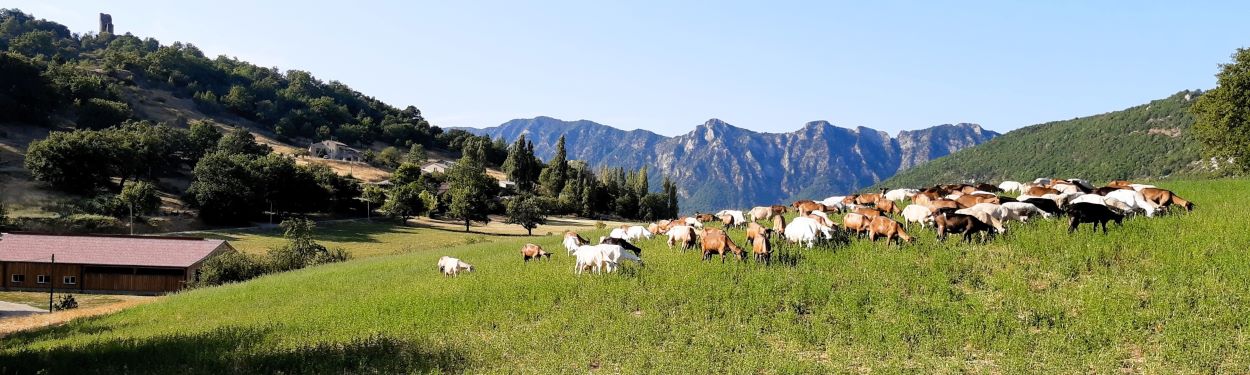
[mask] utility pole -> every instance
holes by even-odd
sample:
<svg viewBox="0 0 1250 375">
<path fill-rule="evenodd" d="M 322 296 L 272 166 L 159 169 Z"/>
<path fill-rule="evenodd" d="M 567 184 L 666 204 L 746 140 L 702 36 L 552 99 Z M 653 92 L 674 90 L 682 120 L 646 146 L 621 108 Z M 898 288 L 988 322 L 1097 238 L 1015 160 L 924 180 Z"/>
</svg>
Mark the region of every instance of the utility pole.
<svg viewBox="0 0 1250 375">
<path fill-rule="evenodd" d="M 49 313 L 53 312 L 53 300 L 54 290 L 55 258 L 55 254 L 51 254 L 51 259 L 49 277 Z"/>
<path fill-rule="evenodd" d="M 129 215 L 129 229 L 130 235 L 134 235 L 133 225 L 134 223 L 133 206 L 133 202 L 129 203 L 128 205 L 130 217 Z"/>
</svg>

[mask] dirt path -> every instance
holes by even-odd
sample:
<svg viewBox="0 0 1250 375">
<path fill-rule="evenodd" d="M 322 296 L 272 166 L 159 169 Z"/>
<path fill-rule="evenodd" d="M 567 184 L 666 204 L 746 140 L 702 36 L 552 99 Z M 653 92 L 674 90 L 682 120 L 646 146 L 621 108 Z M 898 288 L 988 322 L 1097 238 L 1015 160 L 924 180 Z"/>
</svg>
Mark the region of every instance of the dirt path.
<svg viewBox="0 0 1250 375">
<path fill-rule="evenodd" d="M 60 311 L 49 314 L 45 313 L 25 316 L 0 319 L 0 338 L 16 332 L 38 328 L 63 324 L 72 320 L 80 318 L 109 314 L 144 303 L 155 301 L 158 297 L 125 296 L 121 302 L 100 306 Z M 17 304 L 11 304 L 29 308 L 29 306 Z"/>
<path fill-rule="evenodd" d="M 0 319 L 19 317 L 43 313 L 47 312 L 46 310 L 37 308 L 23 304 L 0 301 Z"/>
</svg>

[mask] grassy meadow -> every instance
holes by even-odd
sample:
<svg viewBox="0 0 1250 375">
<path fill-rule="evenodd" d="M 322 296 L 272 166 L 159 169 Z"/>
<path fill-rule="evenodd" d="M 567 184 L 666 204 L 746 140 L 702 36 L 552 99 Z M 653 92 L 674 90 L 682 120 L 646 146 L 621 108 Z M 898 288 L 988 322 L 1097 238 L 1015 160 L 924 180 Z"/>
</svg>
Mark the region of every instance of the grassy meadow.
<svg viewBox="0 0 1250 375">
<path fill-rule="evenodd" d="M 315 240 L 328 248 L 340 247 L 349 250 L 355 258 L 411 253 L 421 251 L 450 248 L 467 244 L 493 242 L 509 238 L 481 233 L 468 233 L 437 229 L 405 226 L 389 220 L 372 221 L 356 221 L 317 225 Z M 205 232 L 196 232 L 191 235 L 228 240 L 233 247 L 242 252 L 262 255 L 272 248 L 280 247 L 288 241 L 282 237 L 281 228 L 260 230 L 254 229 Z"/>
<path fill-rule="evenodd" d="M 354 258 L 404 254 L 425 251 L 451 248 L 464 245 L 505 241 L 512 242 L 524 236 L 524 229 L 517 225 L 502 223 L 503 218 L 493 218 L 492 222 L 484 226 L 475 222 L 471 232 L 465 233 L 460 223 L 435 222 L 428 219 L 404 224 L 388 219 L 344 221 L 318 224 L 314 236 L 315 240 L 328 248 L 342 248 L 348 250 Z M 184 233 L 188 235 L 228 240 L 233 247 L 242 252 L 254 254 L 264 254 L 270 249 L 283 246 L 287 242 L 280 228 L 275 227 L 268 229 L 236 229 Z M 550 233 L 560 234 L 569 229 L 581 231 L 594 227 L 591 220 L 572 220 L 565 218 L 549 218 L 550 225 L 544 225 L 534 231 L 535 235 Z M 614 222 L 606 222 L 605 225 L 620 225 Z"/>
<path fill-rule="evenodd" d="M 1198 204 L 1197 211 L 1154 218 L 1132 218 L 1106 235 L 1084 230 L 1069 236 L 1064 219 L 1012 225 L 1008 234 L 986 244 L 938 243 L 932 230 L 912 230 L 918 241 L 901 247 L 859 240 L 826 249 L 779 248 L 775 264 L 701 262 L 697 253 L 668 249 L 660 238 L 641 242 L 646 267 L 629 266 L 617 274 L 575 276 L 557 236 L 504 239 L 496 242 L 434 246 L 400 255 L 378 256 L 258 278 L 249 282 L 184 292 L 121 312 L 0 338 L 0 372 L 95 372 L 186 373 L 261 372 L 312 373 L 405 372 L 543 373 L 587 372 L 722 373 L 964 372 L 987 373 L 1250 373 L 1250 263 L 1245 256 L 1250 216 L 1243 199 L 1250 194 L 1250 181 L 1244 179 L 1161 183 Z M 450 279 L 438 273 L 434 263 L 440 255 L 453 255 L 475 265 L 478 271 Z M 556 252 L 551 261 L 523 263 L 517 249 L 530 240 Z M 342 247 L 379 246 L 367 241 L 342 241 Z M 742 246 L 741 230 L 730 234 Z"/>
</svg>

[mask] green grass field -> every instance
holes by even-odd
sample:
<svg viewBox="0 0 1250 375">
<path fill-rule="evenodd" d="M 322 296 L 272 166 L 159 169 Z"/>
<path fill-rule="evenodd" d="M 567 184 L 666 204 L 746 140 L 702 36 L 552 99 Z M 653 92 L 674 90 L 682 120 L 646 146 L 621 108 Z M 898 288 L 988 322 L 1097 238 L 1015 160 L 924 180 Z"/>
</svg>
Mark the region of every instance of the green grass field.
<svg viewBox="0 0 1250 375">
<path fill-rule="evenodd" d="M 389 220 L 380 220 L 372 222 L 358 221 L 318 225 L 314 240 L 329 248 L 341 247 L 350 251 L 355 259 L 374 256 L 403 254 L 429 250 L 442 249 L 474 243 L 485 243 L 515 239 L 517 236 L 503 236 L 480 233 L 468 233 L 432 228 L 405 226 Z M 201 232 L 191 233 L 194 235 L 228 240 L 233 247 L 242 252 L 257 254 L 265 254 L 269 249 L 283 246 L 286 242 L 280 229 L 271 230 L 244 230 Z"/>
<path fill-rule="evenodd" d="M 523 264 L 517 251 L 524 238 L 369 258 L 263 277 L 246 283 L 189 291 L 118 313 L 0 338 L 0 372 L 120 372 L 197 373 L 272 372 L 300 373 L 417 372 L 561 373 L 565 372 L 746 373 L 910 372 L 1047 373 L 1250 373 L 1250 265 L 1245 252 L 1250 239 L 1250 211 L 1244 205 L 1250 182 L 1243 179 L 1162 184 L 1199 204 L 1196 212 L 1129 220 L 1106 236 L 1087 229 L 1070 236 L 1059 220 L 1012 226 L 1011 233 L 988 244 L 937 243 L 931 230 L 917 232 L 918 242 L 899 248 L 861 240 L 831 249 L 779 249 L 794 261 L 772 264 L 701 262 L 696 253 L 667 249 L 661 239 L 642 243 L 646 268 L 629 267 L 617 274 L 576 276 L 556 237 L 542 237 L 539 243 L 557 252 L 552 261 Z M 476 272 L 451 279 L 438 274 L 434 263 L 442 255 L 454 255 L 477 266 Z M 730 234 L 741 245 L 741 230 Z"/>
</svg>

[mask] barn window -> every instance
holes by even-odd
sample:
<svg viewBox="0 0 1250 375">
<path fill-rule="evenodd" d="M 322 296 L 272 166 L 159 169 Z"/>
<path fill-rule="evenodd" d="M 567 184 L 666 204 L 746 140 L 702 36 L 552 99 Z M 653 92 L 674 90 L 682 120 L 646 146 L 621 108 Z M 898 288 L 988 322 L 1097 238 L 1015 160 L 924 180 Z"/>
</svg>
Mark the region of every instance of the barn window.
<svg viewBox="0 0 1250 375">
<path fill-rule="evenodd" d="M 44 284 L 48 283 L 48 276 L 46 275 L 37 275 L 37 280 L 36 282 L 40 284 Z"/>
<path fill-rule="evenodd" d="M 24 274 L 13 274 L 11 277 L 11 281 L 15 283 L 19 283 L 24 282 Z"/>
<path fill-rule="evenodd" d="M 63 284 L 76 284 L 76 276 L 63 276 Z"/>
</svg>

